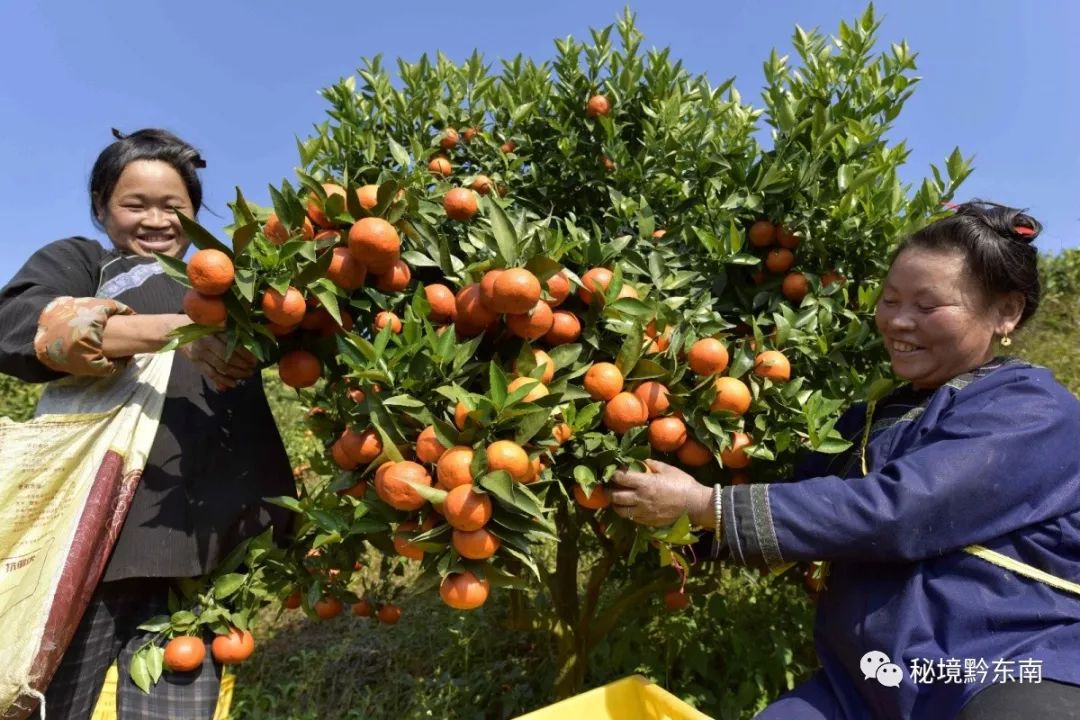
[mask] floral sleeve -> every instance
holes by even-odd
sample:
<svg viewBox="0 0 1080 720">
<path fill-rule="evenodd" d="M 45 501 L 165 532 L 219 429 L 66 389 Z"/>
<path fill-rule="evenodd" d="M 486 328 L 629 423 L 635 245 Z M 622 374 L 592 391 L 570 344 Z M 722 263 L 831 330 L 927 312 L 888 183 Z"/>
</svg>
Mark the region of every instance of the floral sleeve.
<svg viewBox="0 0 1080 720">
<path fill-rule="evenodd" d="M 105 325 L 108 319 L 115 315 L 135 315 L 131 308 L 114 300 L 86 297 L 78 298 L 63 296 L 50 301 L 39 315 L 37 331 L 34 340 L 34 350 L 41 363 L 54 370 L 74 375 L 89 376 L 104 376 L 111 375 L 126 364 L 126 360 L 109 359 L 101 352 Z"/>
</svg>

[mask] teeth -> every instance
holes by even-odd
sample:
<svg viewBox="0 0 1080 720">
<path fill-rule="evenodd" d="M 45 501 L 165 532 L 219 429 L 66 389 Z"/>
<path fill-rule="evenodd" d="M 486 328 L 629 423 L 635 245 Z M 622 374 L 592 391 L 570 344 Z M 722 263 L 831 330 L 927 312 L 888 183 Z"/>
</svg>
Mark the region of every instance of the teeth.
<svg viewBox="0 0 1080 720">
<path fill-rule="evenodd" d="M 918 349 L 917 346 L 902 342 L 894 341 L 892 345 L 893 349 L 900 352 L 910 352 Z"/>
</svg>

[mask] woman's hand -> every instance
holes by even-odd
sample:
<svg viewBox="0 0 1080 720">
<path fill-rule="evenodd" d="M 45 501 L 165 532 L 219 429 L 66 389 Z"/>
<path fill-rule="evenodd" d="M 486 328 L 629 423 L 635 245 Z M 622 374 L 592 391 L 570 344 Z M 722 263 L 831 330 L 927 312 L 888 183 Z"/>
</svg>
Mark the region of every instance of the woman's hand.
<svg viewBox="0 0 1080 720">
<path fill-rule="evenodd" d="M 714 527 L 715 519 L 712 509 L 712 488 L 701 484 L 690 475 L 677 468 L 655 460 L 645 460 L 652 472 L 635 472 L 623 470 L 614 472 L 612 479 L 616 486 L 611 494 L 613 509 L 621 516 L 639 523 L 652 526 L 664 526 L 672 524 L 684 513 L 688 513 L 692 524 L 701 527 Z"/>
<path fill-rule="evenodd" d="M 227 347 L 222 335 L 216 334 L 202 337 L 189 344 L 180 347 L 178 351 L 187 357 L 203 375 L 216 384 L 219 390 L 236 386 L 239 380 L 249 377 L 255 372 L 258 362 L 257 358 L 245 348 L 237 347 L 229 358 L 225 354 Z"/>
</svg>

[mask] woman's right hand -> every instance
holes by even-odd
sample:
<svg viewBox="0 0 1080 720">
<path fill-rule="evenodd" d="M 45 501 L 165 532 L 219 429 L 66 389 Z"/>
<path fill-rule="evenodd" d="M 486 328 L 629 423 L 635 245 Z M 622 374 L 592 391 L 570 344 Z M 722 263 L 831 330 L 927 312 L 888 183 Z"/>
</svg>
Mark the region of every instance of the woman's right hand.
<svg viewBox="0 0 1080 720">
<path fill-rule="evenodd" d="M 257 368 L 258 360 L 251 352 L 244 348 L 238 346 L 230 356 L 226 358 L 227 345 L 222 334 L 206 335 L 186 345 L 181 346 L 178 350 L 193 363 L 200 372 L 220 389 L 236 387 L 238 381 L 253 375 Z"/>
</svg>

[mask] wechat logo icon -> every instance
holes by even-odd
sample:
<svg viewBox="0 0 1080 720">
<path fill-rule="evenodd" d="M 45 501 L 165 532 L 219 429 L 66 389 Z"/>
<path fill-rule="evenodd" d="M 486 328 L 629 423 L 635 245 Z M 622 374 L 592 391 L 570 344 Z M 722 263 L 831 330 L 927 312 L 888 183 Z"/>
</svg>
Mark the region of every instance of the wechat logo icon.
<svg viewBox="0 0 1080 720">
<path fill-rule="evenodd" d="M 863 656 L 860 662 L 860 668 L 866 680 L 875 679 L 885 687 L 899 687 L 903 678 L 903 670 L 897 665 L 892 663 L 888 655 L 879 651 L 870 651 Z"/>
</svg>

